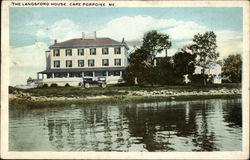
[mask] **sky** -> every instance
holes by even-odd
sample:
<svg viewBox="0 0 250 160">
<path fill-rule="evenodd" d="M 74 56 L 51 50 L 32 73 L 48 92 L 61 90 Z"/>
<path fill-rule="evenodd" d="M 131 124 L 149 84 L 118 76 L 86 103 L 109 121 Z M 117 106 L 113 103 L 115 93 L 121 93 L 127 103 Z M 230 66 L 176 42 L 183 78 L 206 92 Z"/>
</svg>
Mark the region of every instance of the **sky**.
<svg viewBox="0 0 250 160">
<path fill-rule="evenodd" d="M 145 33 L 151 30 L 155 30 L 169 35 L 172 42 L 172 47 L 168 50 L 169 55 L 173 55 L 181 47 L 186 44 L 190 44 L 194 35 L 198 33 L 203 33 L 207 31 L 214 31 L 217 36 L 217 44 L 220 55 L 219 59 L 223 59 L 230 54 L 242 53 L 243 35 L 243 17 L 242 8 L 238 7 L 198 7 L 194 8 L 188 7 L 157 7 L 141 8 L 137 7 L 129 8 L 60 8 L 53 7 L 47 8 L 39 7 L 41 8 L 29 7 L 25 8 L 21 7 L 11 7 L 9 19 L 10 55 L 10 85 L 25 84 L 28 77 L 36 78 L 36 73 L 45 69 L 45 52 L 55 39 L 59 42 L 73 38 L 81 38 L 82 32 L 89 33 L 96 31 L 98 37 L 108 37 L 113 39 L 119 41 L 124 37 L 130 48 L 133 49 L 133 45 L 139 44 Z"/>
</svg>

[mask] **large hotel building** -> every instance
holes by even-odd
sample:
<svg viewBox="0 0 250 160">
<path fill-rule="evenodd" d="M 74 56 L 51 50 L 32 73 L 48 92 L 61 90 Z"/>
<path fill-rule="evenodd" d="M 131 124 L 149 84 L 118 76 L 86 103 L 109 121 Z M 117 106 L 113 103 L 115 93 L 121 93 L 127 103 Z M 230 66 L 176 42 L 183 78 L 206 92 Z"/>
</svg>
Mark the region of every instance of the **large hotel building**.
<svg viewBox="0 0 250 160">
<path fill-rule="evenodd" d="M 128 64 L 128 47 L 124 40 L 124 39 L 120 42 L 114 40 L 109 38 L 102 38 L 96 37 L 96 32 L 89 34 L 82 34 L 82 38 L 71 39 L 66 41 L 60 42 L 55 41 L 53 45 L 50 46 L 48 51 L 46 51 L 46 70 L 37 73 L 38 77 L 41 82 L 50 84 L 53 83 L 57 83 L 61 85 L 68 83 L 72 85 L 77 85 L 77 82 L 84 77 L 88 76 L 98 78 L 105 78 L 107 83 L 117 83 L 122 79 L 122 75 L 123 71 Z"/>
</svg>

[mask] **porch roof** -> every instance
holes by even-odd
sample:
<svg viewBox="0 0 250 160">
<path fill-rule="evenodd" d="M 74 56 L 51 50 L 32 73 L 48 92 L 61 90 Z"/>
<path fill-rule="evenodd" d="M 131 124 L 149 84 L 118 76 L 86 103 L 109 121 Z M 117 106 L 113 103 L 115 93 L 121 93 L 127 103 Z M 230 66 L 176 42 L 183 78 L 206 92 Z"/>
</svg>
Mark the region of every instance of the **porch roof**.
<svg viewBox="0 0 250 160">
<path fill-rule="evenodd" d="M 98 67 L 100 68 L 96 67 L 94 68 L 73 68 L 57 69 L 48 69 L 43 71 L 37 72 L 40 73 L 44 74 L 49 73 L 58 73 L 73 72 L 79 72 L 94 71 L 108 71 L 123 70 L 126 68 L 124 67 Z"/>
</svg>

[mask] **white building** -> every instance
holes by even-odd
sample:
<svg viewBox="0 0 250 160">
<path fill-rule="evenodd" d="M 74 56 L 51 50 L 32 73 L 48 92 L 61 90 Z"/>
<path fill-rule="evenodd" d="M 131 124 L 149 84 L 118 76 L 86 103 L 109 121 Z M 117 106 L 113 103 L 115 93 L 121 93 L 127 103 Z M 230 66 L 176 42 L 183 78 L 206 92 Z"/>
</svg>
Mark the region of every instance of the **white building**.
<svg viewBox="0 0 250 160">
<path fill-rule="evenodd" d="M 71 39 L 60 43 L 55 40 L 54 44 L 50 46 L 48 51 L 46 51 L 46 70 L 37 73 L 38 79 L 42 78 L 41 82 L 50 84 L 52 83 L 56 83 L 60 85 L 65 85 L 67 82 L 71 85 L 78 85 L 79 81 L 85 76 L 98 77 L 105 78 L 107 83 L 116 83 L 122 79 L 122 75 L 123 71 L 128 64 L 128 47 L 124 40 L 124 39 L 120 42 L 114 40 L 109 38 L 102 38 L 96 37 L 96 32 L 89 34 L 82 34 L 82 38 Z"/>
<path fill-rule="evenodd" d="M 221 76 L 222 72 L 222 68 L 220 64 L 213 64 L 210 69 L 206 69 L 205 72 L 205 74 L 212 76 L 213 76 L 213 83 L 216 84 L 221 84 L 222 82 L 222 78 Z M 194 73 L 195 74 L 201 74 L 201 72 L 202 68 L 198 66 L 196 66 Z"/>
</svg>

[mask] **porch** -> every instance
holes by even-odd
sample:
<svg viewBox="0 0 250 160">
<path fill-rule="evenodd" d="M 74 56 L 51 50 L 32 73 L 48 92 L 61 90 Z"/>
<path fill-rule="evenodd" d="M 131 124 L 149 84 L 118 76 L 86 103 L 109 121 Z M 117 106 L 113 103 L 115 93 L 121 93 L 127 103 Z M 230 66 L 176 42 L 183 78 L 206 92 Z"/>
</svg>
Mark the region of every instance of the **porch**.
<svg viewBox="0 0 250 160">
<path fill-rule="evenodd" d="M 118 81 L 122 79 L 123 69 L 124 71 L 125 67 L 111 67 L 107 68 L 81 68 L 61 69 L 51 69 L 43 71 L 37 73 L 37 79 L 45 83 L 48 82 L 52 83 L 53 81 L 54 83 L 61 82 L 80 82 L 84 76 L 85 77 L 102 78 L 106 79 L 106 82 L 109 83 L 118 83 Z"/>
</svg>

